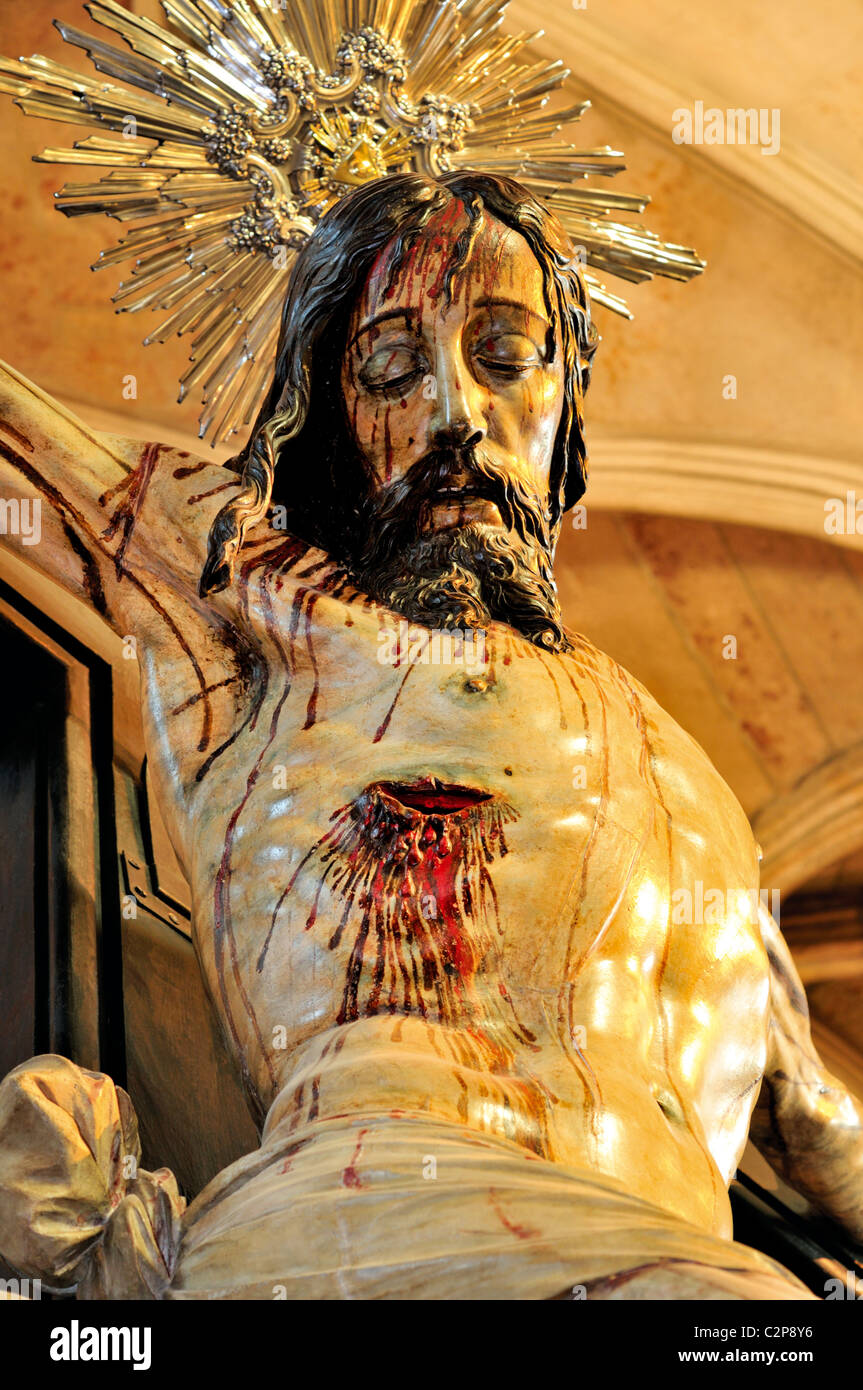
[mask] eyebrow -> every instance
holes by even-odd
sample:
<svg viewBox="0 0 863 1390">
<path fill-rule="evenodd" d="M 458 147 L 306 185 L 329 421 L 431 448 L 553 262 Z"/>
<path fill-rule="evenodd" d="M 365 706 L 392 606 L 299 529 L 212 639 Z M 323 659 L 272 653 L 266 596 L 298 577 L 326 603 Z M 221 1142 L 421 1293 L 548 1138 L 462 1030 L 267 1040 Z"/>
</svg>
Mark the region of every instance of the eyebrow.
<svg viewBox="0 0 863 1390">
<path fill-rule="evenodd" d="M 369 318 L 357 331 L 347 345 L 347 352 L 351 349 L 361 336 L 382 322 L 403 318 L 409 320 L 416 315 L 416 309 L 408 306 L 384 311 Z M 515 308 L 538 320 L 548 332 L 552 326 L 544 316 L 535 312 L 522 302 L 517 300 L 499 296 L 490 296 L 474 301 L 472 308 L 477 309 L 502 306 Z"/>
<path fill-rule="evenodd" d="M 410 319 L 417 311 L 410 307 L 402 307 L 384 311 L 371 317 L 357 331 L 348 344 L 348 351 L 361 336 L 380 323 L 398 318 Z"/>
<path fill-rule="evenodd" d="M 540 321 L 547 329 L 552 326 L 544 316 L 531 309 L 521 301 L 499 296 L 492 296 L 473 301 L 472 309 L 477 309 L 502 306 L 511 307 L 519 310 Z"/>
</svg>

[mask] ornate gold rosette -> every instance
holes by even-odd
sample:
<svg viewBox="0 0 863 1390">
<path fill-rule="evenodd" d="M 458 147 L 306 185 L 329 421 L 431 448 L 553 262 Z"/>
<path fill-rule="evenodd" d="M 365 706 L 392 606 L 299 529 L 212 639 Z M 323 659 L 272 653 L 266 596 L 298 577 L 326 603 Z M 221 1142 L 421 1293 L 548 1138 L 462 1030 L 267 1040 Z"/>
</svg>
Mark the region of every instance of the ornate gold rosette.
<svg viewBox="0 0 863 1390">
<path fill-rule="evenodd" d="M 94 268 L 134 262 L 113 300 L 120 310 L 156 309 L 167 315 L 145 340 L 163 342 L 175 334 L 191 334 L 190 368 L 181 381 L 180 400 L 194 388 L 203 394 L 200 435 L 218 443 L 250 425 L 271 372 L 287 277 L 296 251 L 327 209 L 352 187 L 390 172 L 412 170 L 431 175 L 467 167 L 514 176 L 555 209 L 590 267 L 635 283 L 659 274 L 687 280 L 704 267 L 693 251 L 661 241 L 644 227 L 615 219 L 643 211 L 649 199 L 587 186 L 588 175 L 611 176 L 624 168 L 621 154 L 608 147 L 581 151 L 557 136 L 562 125 L 580 116 L 590 103 L 549 112 L 548 99 L 570 74 L 561 62 L 530 62 L 522 55 L 534 35 L 500 33 L 506 0 L 192 0 L 161 0 L 168 28 L 133 14 L 114 0 L 97 0 L 84 6 L 93 19 L 125 41 L 129 52 L 55 20 L 64 40 L 84 49 L 101 77 L 88 77 L 38 55 L 20 62 L 0 58 L 0 85 L 26 113 L 99 129 L 68 149 L 46 148 L 39 161 L 110 168 L 106 175 L 63 187 L 56 204 L 67 215 L 103 213 L 134 225 Z M 626 304 L 587 272 L 593 300 L 628 316 Z"/>
</svg>

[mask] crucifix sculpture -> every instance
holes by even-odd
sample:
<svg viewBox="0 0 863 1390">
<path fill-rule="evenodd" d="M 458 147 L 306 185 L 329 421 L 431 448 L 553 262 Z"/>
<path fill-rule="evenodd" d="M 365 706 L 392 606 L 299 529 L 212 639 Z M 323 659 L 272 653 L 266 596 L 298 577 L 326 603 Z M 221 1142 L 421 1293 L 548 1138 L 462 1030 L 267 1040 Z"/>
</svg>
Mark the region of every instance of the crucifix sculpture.
<svg viewBox="0 0 863 1390">
<path fill-rule="evenodd" d="M 93 1297 L 552 1297 L 804 1299 L 812 1295 L 768 1257 L 733 1242 L 728 1189 L 748 1134 L 786 1180 L 859 1239 L 863 1236 L 860 1106 L 823 1067 L 811 1044 L 804 994 L 779 929 L 759 903 L 758 851 L 742 809 L 703 752 L 630 674 L 562 623 L 551 567 L 562 515 L 584 492 L 583 400 L 595 344 L 582 268 L 556 218 L 523 187 L 503 177 L 461 171 L 434 178 L 402 173 L 362 185 L 333 206 L 300 252 L 290 278 L 273 381 L 246 448 L 227 470 L 164 446 L 95 435 L 10 369 L 0 385 L 0 475 L 4 495 L 42 499 L 42 540 L 20 554 L 94 607 L 118 634 L 136 639 L 149 763 L 168 829 L 191 888 L 196 948 L 205 982 L 262 1129 L 261 1147 L 217 1176 L 186 1210 L 169 1173 L 140 1171 L 133 1111 L 109 1079 L 50 1056 L 19 1067 L 0 1085 L 0 1252 L 21 1272 Z M 702 881 L 722 903 L 705 925 L 675 922 L 671 894 Z"/>
<path fill-rule="evenodd" d="M 0 381 L 0 485 L 8 502 L 41 507 L 42 532 L 7 537 L 25 559 L 87 602 L 138 651 L 149 763 L 167 826 L 190 886 L 201 972 L 263 1134 L 260 1149 L 216 1177 L 186 1210 L 170 1172 L 142 1172 L 132 1103 L 108 1078 L 52 1056 L 20 1066 L 0 1084 L 0 1253 L 23 1273 L 89 1298 L 374 1296 L 802 1299 L 808 1293 L 771 1259 L 733 1243 L 727 1189 L 748 1132 L 785 1179 L 860 1239 L 860 1106 L 823 1068 L 810 1043 L 805 997 L 778 929 L 759 901 L 757 849 L 741 809 L 705 756 L 627 673 L 562 623 L 551 566 L 563 514 L 586 484 L 582 407 L 596 341 L 590 304 L 627 312 L 596 275 L 691 277 L 704 263 L 622 218 L 646 201 L 584 184 L 623 168 L 614 149 L 573 150 L 555 132 L 585 109 L 545 110 L 566 69 L 526 59 L 529 37 L 498 36 L 499 12 L 478 0 L 344 0 L 317 5 L 166 3 L 167 29 L 106 0 L 90 11 L 132 54 L 61 23 L 63 39 L 88 51 L 99 78 L 41 58 L 0 62 L 0 84 L 27 113 L 90 125 L 98 132 L 42 160 L 113 167 L 107 177 L 64 188 L 57 203 L 66 214 L 106 211 L 133 226 L 99 264 L 135 260 L 117 304 L 169 313 L 149 340 L 189 332 L 194 362 L 182 385 L 205 392 L 201 431 L 221 440 L 252 425 L 246 448 L 226 469 L 161 445 L 95 435 L 9 368 Z M 701 883 L 711 888 L 704 923 L 681 920 L 671 904 Z"/>
</svg>

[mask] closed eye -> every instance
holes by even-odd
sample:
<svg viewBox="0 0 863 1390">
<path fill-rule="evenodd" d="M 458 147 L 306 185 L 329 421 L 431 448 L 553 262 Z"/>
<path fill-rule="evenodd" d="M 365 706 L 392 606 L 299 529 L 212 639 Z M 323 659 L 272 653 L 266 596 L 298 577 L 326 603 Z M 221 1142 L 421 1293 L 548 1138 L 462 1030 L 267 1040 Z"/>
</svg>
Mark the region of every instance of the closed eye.
<svg viewBox="0 0 863 1390">
<path fill-rule="evenodd" d="M 488 370 L 501 375 L 517 376 L 526 373 L 538 364 L 537 360 L 525 362 L 509 361 L 477 355 L 476 360 Z"/>
<path fill-rule="evenodd" d="M 379 394 L 395 393 L 408 387 L 422 376 L 428 369 L 425 359 L 413 346 L 395 343 L 381 346 L 366 359 L 358 374 L 361 385 L 370 393 Z"/>
<path fill-rule="evenodd" d="M 371 381 L 363 383 L 367 391 L 373 394 L 382 394 L 397 393 L 409 387 L 421 374 L 418 369 L 394 378 L 386 378 L 380 381 Z"/>
<path fill-rule="evenodd" d="M 501 376 L 518 377 L 543 364 L 542 355 L 533 341 L 522 333 L 512 331 L 493 333 L 485 332 L 475 344 L 474 359 L 487 371 Z"/>
</svg>

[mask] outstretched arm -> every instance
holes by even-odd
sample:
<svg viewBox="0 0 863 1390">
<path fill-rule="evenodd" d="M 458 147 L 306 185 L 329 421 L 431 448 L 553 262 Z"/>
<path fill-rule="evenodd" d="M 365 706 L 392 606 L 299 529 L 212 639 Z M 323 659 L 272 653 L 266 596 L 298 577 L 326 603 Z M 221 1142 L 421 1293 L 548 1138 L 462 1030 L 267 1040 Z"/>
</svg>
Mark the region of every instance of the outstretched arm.
<svg viewBox="0 0 863 1390">
<path fill-rule="evenodd" d="M 761 1093 L 752 1118 L 750 1138 L 766 1159 L 785 1181 L 858 1240 L 863 1242 L 863 1106 L 839 1081 L 827 1072 L 812 1043 L 805 993 L 788 948 L 774 919 L 761 907 L 759 918 L 771 970 L 771 1018 L 767 1061 Z"/>
<path fill-rule="evenodd" d="M 146 453 L 152 446 L 96 433 L 14 369 L 0 361 L 0 543 L 18 553 L 24 560 L 89 603 L 116 627 L 120 620 L 116 611 L 117 585 L 122 574 L 130 532 L 146 481 Z"/>
</svg>

